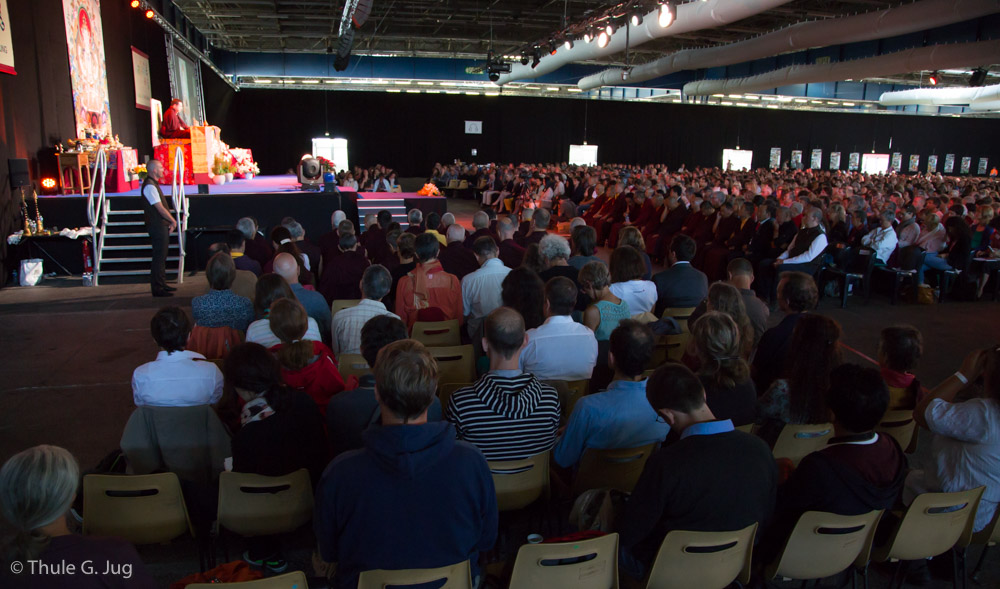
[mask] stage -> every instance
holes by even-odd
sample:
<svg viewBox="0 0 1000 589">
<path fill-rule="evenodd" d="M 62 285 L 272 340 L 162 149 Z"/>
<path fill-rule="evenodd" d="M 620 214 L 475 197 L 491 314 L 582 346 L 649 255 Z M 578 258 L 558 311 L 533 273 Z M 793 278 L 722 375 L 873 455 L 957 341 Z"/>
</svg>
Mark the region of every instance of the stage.
<svg viewBox="0 0 1000 589">
<path fill-rule="evenodd" d="M 204 265 L 208 245 L 223 238 L 226 231 L 233 228 L 239 218 L 246 216 L 255 218 L 265 235 L 286 216 L 294 217 L 305 229 L 307 238 L 315 243 L 321 235 L 331 230 L 330 219 L 333 211 L 341 210 L 363 230 L 363 216 L 385 209 L 392 213 L 394 219 L 406 227 L 406 211 L 416 208 L 427 214 L 433 211 L 443 215 L 447 210 L 446 198 L 423 196 L 412 193 L 356 193 L 347 189 L 339 193 L 301 190 L 295 175 L 279 175 L 235 180 L 224 185 L 207 185 L 208 194 L 200 194 L 197 186 L 184 186 L 190 207 L 186 267 L 191 270 Z M 40 195 L 39 208 L 47 229 L 89 227 L 85 194 Z M 48 240 L 44 249 L 75 275 L 82 272 L 81 240 L 57 239 Z M 107 193 L 112 211 L 141 210 L 139 189 L 118 193 Z M 168 183 L 160 188 L 169 195 L 171 187 Z M 108 221 L 115 222 L 113 215 Z"/>
</svg>

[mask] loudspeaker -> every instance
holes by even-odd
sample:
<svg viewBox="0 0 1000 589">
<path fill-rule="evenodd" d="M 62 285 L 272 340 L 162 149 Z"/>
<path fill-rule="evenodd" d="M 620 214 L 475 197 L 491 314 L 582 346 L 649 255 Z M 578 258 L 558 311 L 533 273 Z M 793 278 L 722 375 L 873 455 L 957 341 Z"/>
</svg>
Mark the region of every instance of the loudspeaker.
<svg viewBox="0 0 1000 589">
<path fill-rule="evenodd" d="M 8 159 L 11 189 L 15 189 L 23 187 L 27 187 L 31 185 L 27 159 Z"/>
<path fill-rule="evenodd" d="M 197 193 L 200 194 L 209 194 L 209 186 L 206 184 L 198 184 L 197 187 Z"/>
</svg>

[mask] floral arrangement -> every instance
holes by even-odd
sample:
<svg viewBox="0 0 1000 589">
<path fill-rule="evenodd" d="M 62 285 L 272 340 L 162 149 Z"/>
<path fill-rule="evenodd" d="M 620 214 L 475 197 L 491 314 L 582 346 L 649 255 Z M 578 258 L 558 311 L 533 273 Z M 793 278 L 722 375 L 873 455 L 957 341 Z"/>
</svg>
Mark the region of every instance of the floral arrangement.
<svg viewBox="0 0 1000 589">
<path fill-rule="evenodd" d="M 421 196 L 439 196 L 441 195 L 440 191 L 437 186 L 432 183 L 427 183 L 416 193 Z"/>
<path fill-rule="evenodd" d="M 335 165 L 333 161 L 323 157 L 317 157 L 316 159 L 320 162 L 322 169 L 324 173 L 330 172 L 332 173 L 336 173 Z"/>
<path fill-rule="evenodd" d="M 141 180 L 145 180 L 148 174 L 147 168 L 145 164 L 141 164 L 134 167 L 131 171 L 132 177 L 137 177 Z"/>
<path fill-rule="evenodd" d="M 260 170 L 258 165 L 253 159 L 251 150 L 240 148 L 230 148 L 227 153 L 231 167 L 231 171 L 235 177 L 242 177 L 244 178 L 260 174 Z"/>
<path fill-rule="evenodd" d="M 216 175 L 223 175 L 231 172 L 231 166 L 230 159 L 226 154 L 220 153 L 215 156 L 212 172 Z"/>
</svg>

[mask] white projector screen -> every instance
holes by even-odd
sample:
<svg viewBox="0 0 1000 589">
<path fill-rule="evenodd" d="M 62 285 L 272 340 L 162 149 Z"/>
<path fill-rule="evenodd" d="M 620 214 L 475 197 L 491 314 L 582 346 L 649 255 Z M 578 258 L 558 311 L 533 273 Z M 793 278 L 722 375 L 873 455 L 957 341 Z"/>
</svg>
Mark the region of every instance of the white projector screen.
<svg viewBox="0 0 1000 589">
<path fill-rule="evenodd" d="M 725 170 L 729 169 L 731 163 L 731 169 L 735 171 L 742 170 L 748 170 L 752 169 L 752 161 L 753 151 L 747 150 L 724 149 L 722 156 L 722 169 Z"/>
<path fill-rule="evenodd" d="M 343 138 L 333 138 L 323 137 L 323 138 L 312 138 L 312 155 L 328 159 L 334 163 L 338 171 L 346 170 L 350 170 L 348 155 L 348 151 L 347 140 Z"/>
<path fill-rule="evenodd" d="M 568 162 L 572 165 L 576 165 L 597 166 L 598 145 L 570 145 Z"/>
<path fill-rule="evenodd" d="M 890 159 L 890 154 L 880 154 L 866 153 L 862 155 L 862 164 L 861 168 L 863 173 L 872 174 L 884 174 L 888 170 Z"/>
</svg>

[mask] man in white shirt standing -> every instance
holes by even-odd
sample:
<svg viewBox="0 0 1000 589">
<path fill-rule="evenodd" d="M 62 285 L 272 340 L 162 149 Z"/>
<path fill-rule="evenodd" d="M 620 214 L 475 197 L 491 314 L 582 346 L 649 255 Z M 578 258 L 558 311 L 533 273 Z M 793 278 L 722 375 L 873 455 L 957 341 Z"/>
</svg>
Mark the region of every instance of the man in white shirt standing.
<svg viewBox="0 0 1000 589">
<path fill-rule="evenodd" d="M 165 198 L 158 184 L 164 173 L 162 164 L 156 160 L 151 160 L 147 165 L 147 177 L 143 182 L 141 193 L 143 197 L 142 202 L 146 227 L 150 235 L 152 248 L 150 275 L 151 292 L 154 297 L 170 297 L 176 289 L 166 284 L 165 267 L 169 242 L 169 235 L 177 228 L 177 223 L 171 215 Z"/>
<path fill-rule="evenodd" d="M 367 267 L 363 273 L 360 285 L 362 299 L 356 306 L 343 309 L 333 315 L 331 328 L 332 338 L 332 348 L 336 356 L 343 354 L 360 354 L 361 331 L 366 322 L 375 316 L 386 315 L 399 319 L 397 315 L 388 311 L 381 301 L 388 293 L 392 284 L 391 274 L 384 266 L 376 264 Z"/>
<path fill-rule="evenodd" d="M 461 279 L 463 306 L 467 313 L 466 322 L 468 333 L 475 343 L 480 339 L 479 329 L 485 317 L 503 304 L 501 293 L 503 281 L 511 270 L 498 258 L 499 248 L 491 236 L 483 236 L 476 239 L 471 248 L 481 268 L 468 274 Z"/>
<path fill-rule="evenodd" d="M 191 321 L 183 310 L 175 306 L 160 308 L 151 320 L 150 327 L 152 335 L 160 348 L 156 360 L 139 366 L 133 373 L 132 383 L 135 406 L 184 407 L 215 404 L 220 400 L 223 392 L 223 375 L 217 366 L 198 353 L 184 350 L 192 327 Z"/>
<path fill-rule="evenodd" d="M 555 277 L 546 282 L 544 308 L 547 319 L 541 326 L 527 331 L 528 341 L 520 355 L 520 367 L 523 372 L 532 374 L 539 380 L 557 380 L 570 381 L 590 379 L 597 360 L 598 344 L 593 331 L 581 324 L 575 322 L 570 316 L 577 302 L 577 288 L 568 277 Z"/>
</svg>

